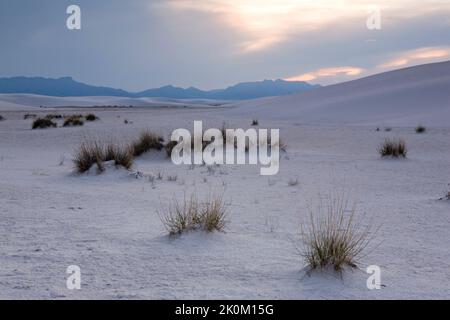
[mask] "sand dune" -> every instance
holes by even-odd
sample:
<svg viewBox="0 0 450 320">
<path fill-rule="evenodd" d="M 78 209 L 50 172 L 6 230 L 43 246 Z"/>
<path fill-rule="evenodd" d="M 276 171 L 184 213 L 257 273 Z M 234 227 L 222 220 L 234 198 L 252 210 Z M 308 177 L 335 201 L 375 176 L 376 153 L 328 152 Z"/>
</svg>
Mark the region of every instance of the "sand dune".
<svg viewBox="0 0 450 320">
<path fill-rule="evenodd" d="M 428 126 L 450 126 L 450 61 L 445 62 L 423 65 L 380 74 L 353 81 L 321 88 L 300 94 L 287 96 L 261 99 L 243 102 L 236 104 L 237 107 L 228 114 L 243 117 L 255 117 L 267 119 L 292 120 L 302 123 L 330 123 L 363 124 L 415 125 L 422 123 Z"/>
</svg>

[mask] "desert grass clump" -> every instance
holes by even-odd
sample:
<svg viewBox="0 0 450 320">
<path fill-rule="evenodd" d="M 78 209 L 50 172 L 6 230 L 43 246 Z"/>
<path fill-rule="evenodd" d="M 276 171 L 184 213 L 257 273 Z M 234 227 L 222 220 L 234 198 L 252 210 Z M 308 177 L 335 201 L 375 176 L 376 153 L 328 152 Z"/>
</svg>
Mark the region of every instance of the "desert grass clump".
<svg viewBox="0 0 450 320">
<path fill-rule="evenodd" d="M 226 226 L 227 222 L 226 217 L 226 208 L 223 200 L 223 196 L 219 196 L 211 197 L 204 203 L 202 208 L 201 215 L 201 222 L 203 230 L 207 232 L 219 231 L 220 232 L 224 230 Z"/>
<path fill-rule="evenodd" d="M 254 126 L 258 126 L 259 125 L 259 121 L 256 119 L 252 120 L 252 121 L 251 125 Z"/>
<path fill-rule="evenodd" d="M 424 126 L 420 125 L 415 128 L 415 132 L 419 134 L 421 133 L 425 133 L 426 132 L 426 128 Z"/>
<path fill-rule="evenodd" d="M 188 199 L 184 198 L 183 203 L 175 199 L 174 198 L 173 203 L 158 211 L 159 216 L 170 236 L 182 234 L 186 232 L 199 230 L 207 232 L 224 231 L 227 223 L 226 218 L 226 208 L 224 204 L 222 196 L 209 197 L 204 203 L 200 203 L 194 194 Z"/>
<path fill-rule="evenodd" d="M 0 121 L 4 121 L 5 119 L 1 114 L 0 117 Z"/>
<path fill-rule="evenodd" d="M 94 142 L 83 142 L 78 150 L 76 151 L 73 162 L 78 173 L 83 173 L 89 171 L 95 164 L 97 167 L 97 171 L 100 173 L 105 170 L 104 162 L 114 161 L 114 166 L 121 166 L 129 170 L 133 164 L 133 157 L 128 147 L 112 143 L 106 144 L 106 145 L 96 141 Z"/>
<path fill-rule="evenodd" d="M 51 127 L 56 128 L 57 126 L 57 124 L 50 119 L 44 118 L 39 118 L 35 120 L 34 120 L 32 125 L 32 129 L 38 129 L 53 128 Z"/>
<path fill-rule="evenodd" d="M 129 148 L 123 145 L 119 145 L 111 143 L 104 147 L 102 158 L 103 161 L 114 161 L 115 166 L 121 166 L 126 169 L 130 169 L 133 164 L 133 156 Z"/>
<path fill-rule="evenodd" d="M 91 122 L 99 120 L 99 119 L 95 114 L 89 113 L 91 114 L 87 114 L 85 117 L 85 120 Z"/>
<path fill-rule="evenodd" d="M 365 254 L 371 239 L 370 227 L 363 227 L 357 220 L 355 208 L 348 208 L 348 203 L 342 196 L 335 199 L 330 198 L 329 203 L 325 206 L 321 203 L 316 210 L 311 210 L 310 215 L 309 226 L 302 226 L 301 236 L 303 245 L 301 250 L 301 254 L 310 270 L 323 269 L 331 268 L 338 272 L 342 272 L 345 267 L 357 268 L 360 260 Z"/>
<path fill-rule="evenodd" d="M 161 151 L 164 147 L 163 143 L 164 139 L 160 136 L 148 130 L 142 132 L 137 140 L 132 143 L 130 148 L 134 156 L 137 157 L 151 150 L 156 150 Z"/>
<path fill-rule="evenodd" d="M 99 142 L 83 142 L 78 149 L 75 154 L 73 161 L 77 172 L 82 173 L 86 172 L 90 170 L 92 166 L 97 165 L 97 172 L 104 172 L 103 157 L 103 149 Z"/>
<path fill-rule="evenodd" d="M 388 156 L 397 158 L 400 157 L 406 158 L 407 154 L 407 149 L 405 141 L 402 139 L 386 139 L 383 144 L 379 147 L 378 151 L 382 158 L 383 157 L 388 157 Z"/>
<path fill-rule="evenodd" d="M 63 126 L 65 127 L 82 126 L 84 125 L 84 121 L 77 115 L 73 115 L 75 116 L 71 116 L 65 119 Z"/>
</svg>

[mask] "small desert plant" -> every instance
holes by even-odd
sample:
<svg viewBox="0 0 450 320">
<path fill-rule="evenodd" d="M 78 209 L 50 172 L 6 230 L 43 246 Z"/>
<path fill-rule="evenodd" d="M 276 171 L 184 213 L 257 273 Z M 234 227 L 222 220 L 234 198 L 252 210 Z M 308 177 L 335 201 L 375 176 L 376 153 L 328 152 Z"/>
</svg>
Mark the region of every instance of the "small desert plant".
<svg viewBox="0 0 450 320">
<path fill-rule="evenodd" d="M 65 127 L 74 126 L 83 126 L 84 124 L 83 120 L 77 115 L 73 115 L 75 116 L 71 116 L 65 119 L 63 126 Z"/>
<path fill-rule="evenodd" d="M 0 117 L 0 121 L 4 121 L 5 119 L 1 114 Z"/>
<path fill-rule="evenodd" d="M 371 232 L 369 227 L 364 227 L 356 220 L 356 208 L 348 208 L 348 202 L 341 197 L 334 199 L 330 198 L 326 206 L 321 203 L 316 210 L 311 210 L 310 215 L 310 221 L 308 226 L 302 225 L 301 235 L 302 241 L 301 255 L 306 260 L 307 266 L 310 270 L 321 269 L 331 267 L 336 271 L 341 272 L 346 266 L 356 268 L 360 259 L 364 255 L 369 243 L 372 238 L 370 236 Z"/>
<path fill-rule="evenodd" d="M 211 197 L 204 203 L 202 208 L 201 215 L 201 222 L 203 229 L 207 232 L 220 231 L 224 230 L 227 222 L 226 219 L 226 210 L 223 199 L 223 196 L 219 196 Z"/>
<path fill-rule="evenodd" d="M 389 132 L 393 130 L 391 129 L 393 128 L 387 127 L 383 130 L 385 130 L 385 132 Z"/>
<path fill-rule="evenodd" d="M 426 128 L 424 126 L 420 125 L 416 127 L 415 130 L 416 133 L 424 133 L 426 132 Z"/>
<path fill-rule="evenodd" d="M 191 195 L 189 199 L 184 198 L 183 202 L 180 202 L 174 199 L 172 204 L 159 211 L 158 214 L 167 231 L 168 231 L 170 235 L 175 235 L 190 231 L 199 230 L 208 232 L 219 231 L 223 231 L 226 225 L 226 210 L 222 196 L 210 197 L 205 203 L 200 204 L 195 195 Z"/>
<path fill-rule="evenodd" d="M 83 142 L 79 148 L 76 152 L 73 160 L 75 167 L 78 173 L 83 173 L 88 171 L 93 165 L 97 165 L 98 172 L 104 171 L 103 160 L 103 149 L 101 145 L 97 142 Z"/>
<path fill-rule="evenodd" d="M 160 151 L 164 147 L 163 143 L 164 139 L 160 136 L 150 131 L 147 130 L 142 132 L 137 140 L 131 144 L 131 148 L 133 155 L 137 157 L 153 149 Z"/>
<path fill-rule="evenodd" d="M 93 121 L 99 120 L 99 119 L 96 115 L 91 113 L 91 114 L 86 115 L 85 117 L 86 121 L 92 122 Z"/>
<path fill-rule="evenodd" d="M 75 167 L 78 173 L 83 173 L 89 170 L 93 165 L 97 165 L 98 172 L 104 172 L 104 162 L 114 161 L 114 165 L 123 167 L 127 169 L 131 168 L 133 164 L 133 157 L 128 148 L 122 145 L 115 144 L 111 143 L 104 145 L 99 142 L 83 142 L 75 154 L 74 160 Z"/>
<path fill-rule="evenodd" d="M 126 119 L 124 119 L 124 124 L 129 124 L 129 121 Z"/>
<path fill-rule="evenodd" d="M 386 139 L 383 144 L 379 147 L 378 151 L 381 156 L 385 157 L 389 156 L 398 158 L 399 157 L 403 157 L 405 158 L 407 154 L 407 150 L 405 141 L 402 139 Z"/>
<path fill-rule="evenodd" d="M 54 127 L 57 127 L 57 124 L 51 120 L 46 118 L 39 118 L 35 120 L 34 120 L 32 125 L 32 129 L 42 129 Z"/>
<path fill-rule="evenodd" d="M 111 143 L 104 147 L 102 161 L 114 161 L 115 166 L 121 166 L 127 169 L 131 168 L 133 164 L 133 156 L 130 151 L 128 147 Z"/>
<path fill-rule="evenodd" d="M 259 125 L 259 121 L 256 119 L 252 120 L 252 121 L 251 125 L 254 126 L 258 126 Z"/>
</svg>

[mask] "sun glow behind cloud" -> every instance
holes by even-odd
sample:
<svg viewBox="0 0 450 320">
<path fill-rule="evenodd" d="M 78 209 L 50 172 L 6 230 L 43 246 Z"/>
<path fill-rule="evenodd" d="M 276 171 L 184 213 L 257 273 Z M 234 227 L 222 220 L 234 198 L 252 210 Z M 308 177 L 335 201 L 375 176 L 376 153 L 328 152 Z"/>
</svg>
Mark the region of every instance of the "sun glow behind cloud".
<svg viewBox="0 0 450 320">
<path fill-rule="evenodd" d="M 237 44 L 240 53 L 249 53 L 266 49 L 288 40 L 294 35 L 307 34 L 309 31 L 330 28 L 339 24 L 345 24 L 360 19 L 362 29 L 368 16 L 368 9 L 374 5 L 374 0 L 201 0 L 173 0 L 167 3 L 172 10 L 193 10 L 213 14 L 226 26 L 237 30 L 242 36 L 242 41 Z M 396 16 L 404 18 L 423 14 L 431 10 L 450 11 L 450 2 L 439 0 L 424 1 L 420 0 L 399 0 L 395 1 L 383 0 L 377 0 L 376 5 L 384 12 L 389 13 L 391 21 Z"/>
</svg>

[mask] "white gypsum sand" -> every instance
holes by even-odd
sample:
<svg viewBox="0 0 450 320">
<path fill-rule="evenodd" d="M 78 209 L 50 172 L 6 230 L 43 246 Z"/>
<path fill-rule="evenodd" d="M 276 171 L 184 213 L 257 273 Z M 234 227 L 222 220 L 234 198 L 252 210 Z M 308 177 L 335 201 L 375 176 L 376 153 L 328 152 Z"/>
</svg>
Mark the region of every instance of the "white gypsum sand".
<svg viewBox="0 0 450 320">
<path fill-rule="evenodd" d="M 6 118 L 0 124 L 0 298 L 103 299 L 198 299 L 279 299 L 341 299 L 448 298 L 450 253 L 449 202 L 437 200 L 445 193 L 450 177 L 450 130 L 448 97 L 449 77 L 443 77 L 436 87 L 425 81 L 411 89 L 399 88 L 386 94 L 381 90 L 370 95 L 377 103 L 361 105 L 363 100 L 352 98 L 356 81 L 346 93 L 344 84 L 336 95 L 349 97 L 332 103 L 336 96 L 326 88 L 296 96 L 256 100 L 222 108 L 183 107 L 179 108 L 155 108 L 46 109 L 38 107 L 47 97 L 32 97 L 39 100 L 37 105 L 20 99 L 0 96 L 0 114 Z M 281 128 L 281 137 L 288 146 L 287 153 L 282 154 L 279 174 L 273 177 L 259 176 L 259 166 L 220 166 L 212 170 L 205 167 L 174 166 L 164 153 L 153 151 L 135 160 L 134 169 L 144 174 L 131 176 L 126 170 L 109 169 L 101 176 L 93 172 L 79 176 L 73 174 L 72 153 L 86 137 L 127 142 L 137 137 L 142 129 L 148 128 L 166 137 L 176 128 L 192 128 L 193 120 L 203 120 L 205 127 L 221 127 L 224 120 L 230 128 L 249 128 L 253 119 L 258 119 L 260 128 Z M 298 253 L 300 224 L 309 220 L 308 204 L 320 194 L 335 191 L 345 191 L 363 213 L 367 223 L 381 225 L 375 240 L 377 247 L 362 261 L 361 270 L 345 271 L 342 278 L 325 273 L 307 276 L 303 270 L 304 262 Z M 170 239 L 156 211 L 162 203 L 196 192 L 200 201 L 212 192 L 223 192 L 229 220 L 225 233 L 193 232 Z M 23 120 L 24 113 L 35 113 L 39 116 L 54 113 L 71 114 L 93 112 L 101 119 L 80 127 L 31 130 L 32 119 Z M 376 149 L 386 137 L 403 137 L 409 150 L 407 159 L 381 159 Z M 378 264 L 382 271 L 382 290 L 367 290 L 365 267 Z M 82 290 L 66 289 L 66 268 L 71 265 L 81 266 Z M 424 80 L 433 71 L 421 66 L 414 76 L 402 78 L 401 83 L 407 88 L 422 74 Z M 114 98 L 88 98 L 83 106 L 116 104 Z M 406 95 L 419 90 L 422 98 L 411 107 L 412 102 Z M 416 134 L 414 128 L 419 123 L 427 127 L 427 134 Z M 393 128 L 389 133 L 382 130 L 387 124 Z M 298 184 L 289 186 L 291 179 L 298 179 Z M 57 100 L 53 106 L 62 106 Z"/>
</svg>

